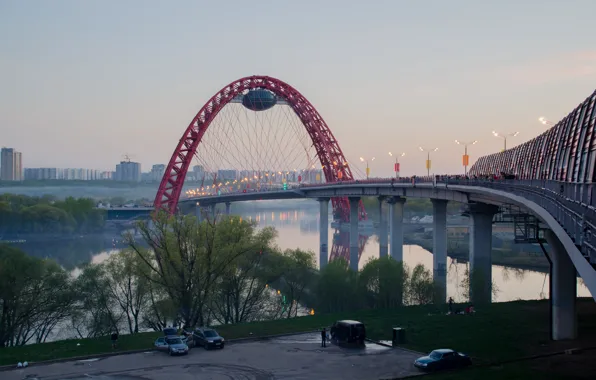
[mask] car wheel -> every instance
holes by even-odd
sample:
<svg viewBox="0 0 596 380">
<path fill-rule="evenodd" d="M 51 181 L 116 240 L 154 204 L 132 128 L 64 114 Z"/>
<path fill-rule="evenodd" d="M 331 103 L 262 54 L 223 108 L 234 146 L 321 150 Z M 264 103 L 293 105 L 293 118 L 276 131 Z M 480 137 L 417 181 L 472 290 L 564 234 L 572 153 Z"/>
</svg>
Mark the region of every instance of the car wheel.
<svg viewBox="0 0 596 380">
<path fill-rule="evenodd" d="M 169 351 L 169 355 L 172 356 L 173 356 L 173 353 L 170 349 Z"/>
<path fill-rule="evenodd" d="M 204 347 L 205 350 L 209 350 L 209 348 L 208 344 L 205 344 Z"/>
</svg>

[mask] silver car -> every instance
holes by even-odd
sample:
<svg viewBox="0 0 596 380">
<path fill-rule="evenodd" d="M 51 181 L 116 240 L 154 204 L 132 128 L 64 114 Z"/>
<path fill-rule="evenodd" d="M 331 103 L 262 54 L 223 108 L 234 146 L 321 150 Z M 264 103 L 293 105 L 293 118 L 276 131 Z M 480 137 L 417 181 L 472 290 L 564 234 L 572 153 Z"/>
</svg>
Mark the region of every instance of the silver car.
<svg viewBox="0 0 596 380">
<path fill-rule="evenodd" d="M 168 336 L 164 337 L 161 337 L 156 340 L 154 345 L 158 350 L 163 351 L 167 351 L 170 356 L 177 355 L 184 355 L 188 354 L 189 348 L 182 340 L 179 336 Z"/>
</svg>

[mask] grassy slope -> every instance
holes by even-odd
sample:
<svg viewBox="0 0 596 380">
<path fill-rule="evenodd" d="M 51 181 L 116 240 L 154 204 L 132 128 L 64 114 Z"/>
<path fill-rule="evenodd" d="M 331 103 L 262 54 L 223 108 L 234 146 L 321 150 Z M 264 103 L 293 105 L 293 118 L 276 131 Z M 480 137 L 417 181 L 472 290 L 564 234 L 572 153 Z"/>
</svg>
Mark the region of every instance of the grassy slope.
<svg viewBox="0 0 596 380">
<path fill-rule="evenodd" d="M 347 318 L 360 320 L 366 324 L 368 337 L 381 340 L 391 339 L 391 327 L 406 327 L 408 343 L 404 347 L 424 352 L 441 347 L 453 348 L 470 354 L 478 364 L 564 349 L 577 346 L 583 342 L 563 343 L 549 341 L 549 318 L 547 301 L 519 301 L 495 304 L 480 310 L 473 316 L 448 316 L 438 312 L 434 306 L 408 307 L 385 311 L 364 311 L 349 313 L 310 316 L 293 319 L 224 326 L 218 328 L 220 334 L 229 339 L 253 336 L 261 336 L 312 330 L 327 326 L 337 319 Z M 12 348 L 0 349 L 0 365 L 13 364 L 19 361 L 35 361 L 112 352 L 109 337 L 92 339 L 70 340 Z M 581 335 L 586 339 L 596 336 L 596 305 L 593 300 L 583 300 L 579 302 Z M 509 365 L 495 369 L 475 369 L 467 372 L 466 378 L 475 378 L 480 375 L 484 378 L 510 378 L 510 374 L 529 372 L 528 366 L 522 363 Z M 121 336 L 118 351 L 151 348 L 154 340 L 160 333 L 145 333 Z M 448 379 L 463 378 L 448 373 L 437 377 Z"/>
</svg>

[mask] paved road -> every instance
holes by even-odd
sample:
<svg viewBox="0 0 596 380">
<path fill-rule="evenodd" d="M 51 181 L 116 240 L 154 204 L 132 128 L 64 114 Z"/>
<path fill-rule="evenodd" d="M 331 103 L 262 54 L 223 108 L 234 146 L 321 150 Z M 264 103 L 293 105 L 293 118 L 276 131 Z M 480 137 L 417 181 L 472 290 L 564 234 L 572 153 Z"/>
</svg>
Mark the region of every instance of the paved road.
<svg viewBox="0 0 596 380">
<path fill-rule="evenodd" d="M 326 348 L 321 348 L 319 334 L 303 334 L 294 336 L 263 341 L 231 344 L 222 350 L 206 351 L 201 348 L 194 348 L 188 356 L 176 357 L 169 357 L 166 353 L 158 352 L 116 356 L 107 358 L 83 361 L 75 361 L 30 367 L 26 369 L 3 372 L 1 378 L 5 380 L 37 379 L 42 380 L 188 380 L 194 379 L 225 380 L 264 380 L 285 379 L 302 380 L 321 379 L 362 380 L 411 375 L 417 373 L 412 364 L 418 354 L 402 350 L 393 349 L 370 343 L 363 349 L 348 349 L 330 345 Z"/>
</svg>

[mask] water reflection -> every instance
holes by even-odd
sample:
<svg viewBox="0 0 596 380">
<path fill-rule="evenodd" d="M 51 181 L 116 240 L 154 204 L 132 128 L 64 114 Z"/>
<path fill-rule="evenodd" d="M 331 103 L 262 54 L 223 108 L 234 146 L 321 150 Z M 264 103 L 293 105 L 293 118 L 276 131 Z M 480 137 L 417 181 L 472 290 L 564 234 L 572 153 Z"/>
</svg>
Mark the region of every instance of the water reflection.
<svg viewBox="0 0 596 380">
<path fill-rule="evenodd" d="M 279 235 L 277 243 L 282 249 L 295 248 L 309 249 L 316 253 L 315 257 L 318 263 L 319 231 L 319 220 L 317 212 L 299 211 L 289 211 L 243 214 L 245 218 L 257 221 L 259 226 L 273 226 L 277 228 Z M 497 265 L 493 265 L 493 283 L 497 291 L 492 300 L 502 302 L 522 299 L 540 299 L 549 297 L 548 280 L 548 274 L 543 272 L 509 267 Z M 465 289 L 461 286 L 470 264 L 454 259 L 448 258 L 447 291 L 448 296 L 452 297 L 457 301 L 463 301 L 465 297 Z M 329 236 L 333 237 L 329 260 L 341 257 L 349 262 L 349 230 L 337 230 L 329 227 Z M 410 269 L 420 263 L 432 271 L 433 254 L 419 246 L 413 245 L 404 245 L 404 262 Z M 360 253 L 359 268 L 361 269 L 370 259 L 378 257 L 379 249 L 379 243 L 376 235 L 365 235 L 362 230 L 359 237 Z M 591 296 L 582 281 L 578 279 L 577 296 Z M 458 241 L 450 241 L 451 245 Z"/>
</svg>

